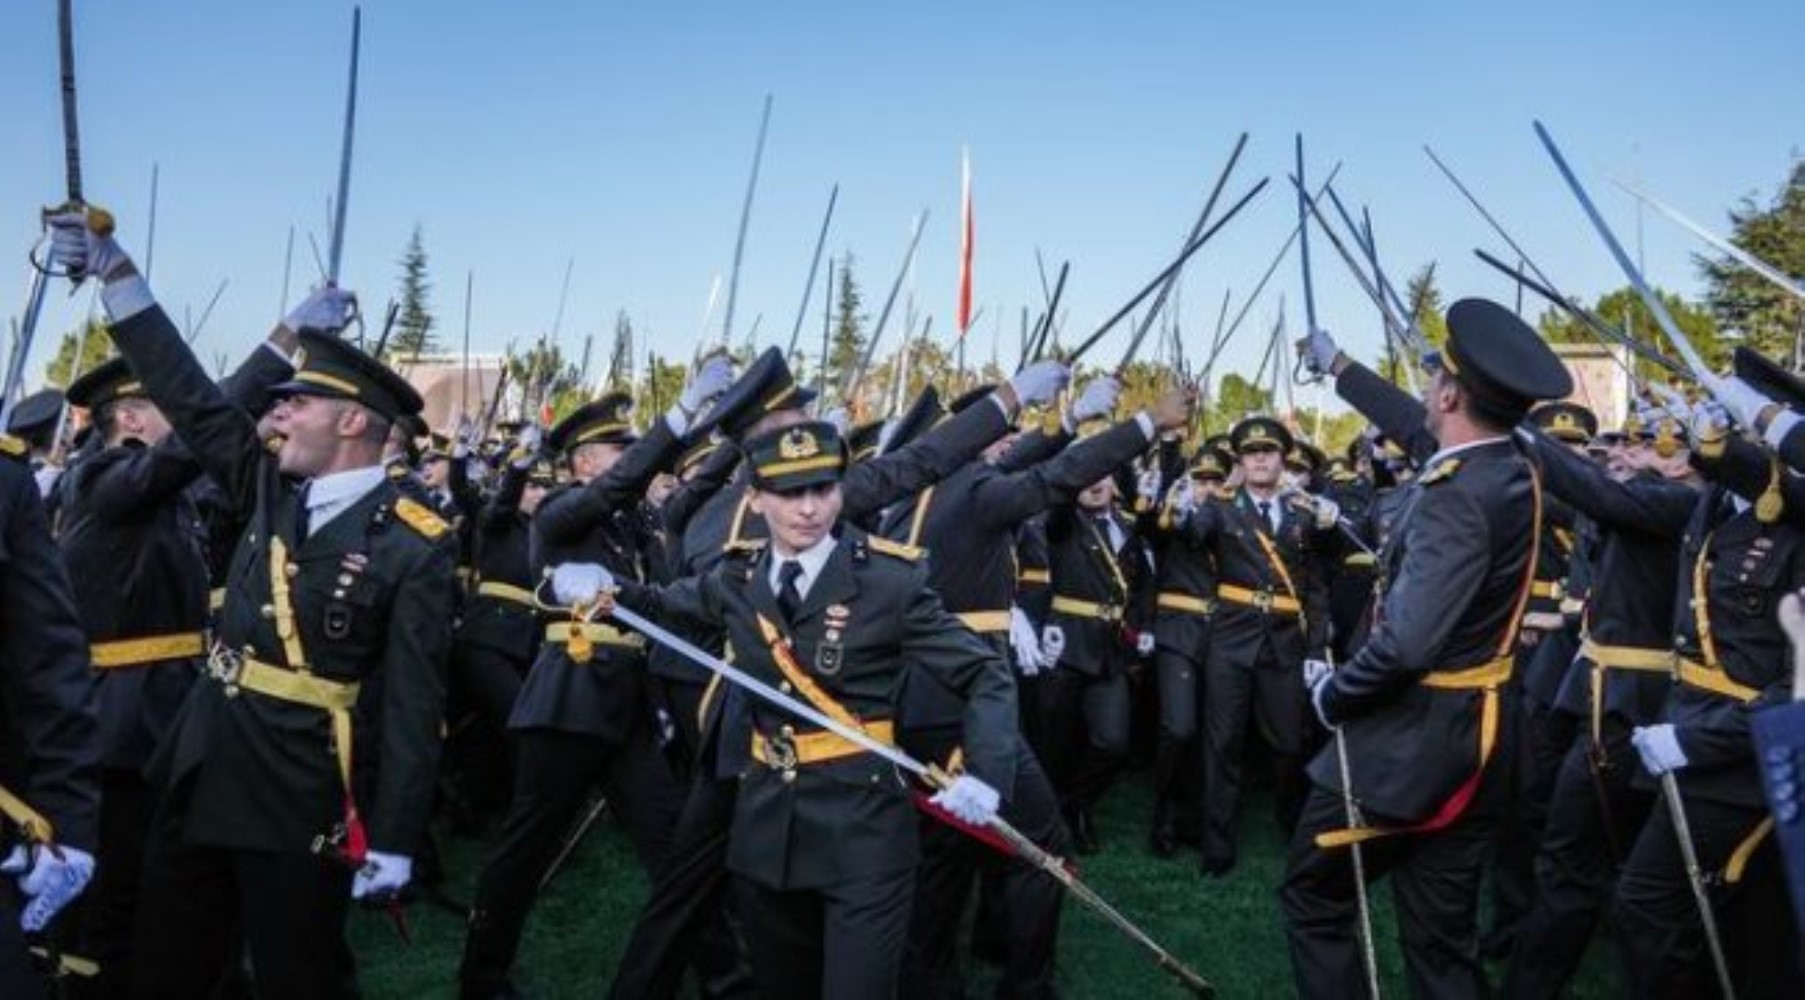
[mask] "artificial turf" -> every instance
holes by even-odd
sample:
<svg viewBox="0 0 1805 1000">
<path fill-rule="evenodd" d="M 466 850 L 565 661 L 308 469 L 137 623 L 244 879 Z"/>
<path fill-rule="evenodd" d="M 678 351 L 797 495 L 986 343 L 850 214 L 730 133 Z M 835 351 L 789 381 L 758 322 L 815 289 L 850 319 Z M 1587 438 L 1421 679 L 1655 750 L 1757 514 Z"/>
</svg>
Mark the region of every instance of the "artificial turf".
<svg viewBox="0 0 1805 1000">
<path fill-rule="evenodd" d="M 1212 881 L 1199 875 L 1194 851 L 1161 861 L 1145 847 L 1151 794 L 1143 773 L 1129 773 L 1105 801 L 1097 819 L 1105 850 L 1081 861 L 1083 878 L 1173 953 L 1208 977 L 1224 998 L 1292 996 L 1291 978 L 1275 893 L 1283 868 L 1283 846 L 1266 801 L 1255 791 L 1243 805 L 1240 865 L 1226 878 Z M 603 821 L 580 846 L 534 909 L 515 974 L 519 986 L 538 1000 L 603 996 L 647 884 L 624 838 Z M 453 995 L 463 932 L 462 919 L 442 909 L 418 903 L 408 910 L 412 944 L 403 945 L 391 923 L 379 913 L 354 913 L 351 931 L 366 997 L 418 999 Z M 1069 902 L 1065 910 L 1059 953 L 1058 987 L 1067 998 L 1184 996 L 1141 950 L 1097 918 Z M 489 843 L 439 832 L 447 872 L 445 896 L 468 903 Z M 1373 895 L 1383 993 L 1406 995 L 1389 896 L 1382 883 Z M 1578 999 L 1621 995 L 1610 943 L 1595 940 L 1584 969 L 1567 994 Z M 991 995 L 996 972 L 968 961 L 972 998 Z M 1502 979 L 1502 968 L 1492 966 L 1494 986 Z"/>
</svg>

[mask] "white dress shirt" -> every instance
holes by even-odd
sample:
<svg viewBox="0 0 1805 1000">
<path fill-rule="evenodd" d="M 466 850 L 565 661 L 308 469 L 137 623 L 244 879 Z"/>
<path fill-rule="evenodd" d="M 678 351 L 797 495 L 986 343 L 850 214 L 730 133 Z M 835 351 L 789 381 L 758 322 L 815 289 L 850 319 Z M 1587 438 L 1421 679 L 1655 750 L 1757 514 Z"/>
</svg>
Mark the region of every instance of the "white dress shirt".
<svg viewBox="0 0 1805 1000">
<path fill-rule="evenodd" d="M 779 554 L 773 547 L 767 579 L 774 594 L 781 591 L 781 570 L 785 562 L 796 561 L 802 566 L 802 572 L 794 584 L 799 598 L 806 598 L 810 588 L 819 576 L 837 544 L 837 539 L 831 533 L 810 548 L 787 557 Z"/>
<path fill-rule="evenodd" d="M 318 532 L 335 517 L 358 502 L 386 478 L 384 466 L 376 465 L 324 475 L 309 481 L 306 490 L 306 501 L 308 512 L 308 532 L 310 536 Z"/>
</svg>

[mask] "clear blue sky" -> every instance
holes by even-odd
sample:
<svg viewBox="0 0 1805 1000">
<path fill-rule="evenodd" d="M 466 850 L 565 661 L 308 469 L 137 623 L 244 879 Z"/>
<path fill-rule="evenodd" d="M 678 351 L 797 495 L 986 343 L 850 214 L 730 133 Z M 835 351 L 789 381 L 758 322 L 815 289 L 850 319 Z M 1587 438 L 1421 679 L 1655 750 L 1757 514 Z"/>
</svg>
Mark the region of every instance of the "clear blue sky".
<svg viewBox="0 0 1805 1000">
<path fill-rule="evenodd" d="M 1635 243 L 1636 211 L 1608 178 L 1637 177 L 1667 201 L 1714 226 L 1741 196 L 1770 197 L 1801 145 L 1805 3 L 1769 2 L 1184 2 L 639 3 L 370 0 L 364 4 L 364 67 L 345 277 L 375 315 L 395 288 L 396 261 L 415 222 L 424 224 L 443 336 L 457 342 L 465 273 L 475 271 L 474 347 L 487 351 L 550 328 L 566 259 L 576 264 L 562 340 L 572 352 L 594 331 L 599 362 L 619 308 L 666 353 L 685 354 L 697 335 L 712 276 L 727 271 L 762 98 L 776 101 L 737 306 L 736 339 L 762 314 L 761 342 L 788 337 L 828 187 L 842 185 L 829 249 L 853 252 L 874 314 L 900 261 L 913 213 L 930 207 L 914 292 L 942 340 L 953 326 L 960 146 L 972 149 L 977 207 L 977 358 L 989 356 L 993 316 L 1004 315 L 1003 359 L 1012 360 L 1018 311 L 1041 300 L 1033 252 L 1072 261 L 1070 330 L 1086 332 L 1170 258 L 1240 129 L 1253 136 L 1230 195 L 1267 173 L 1274 183 L 1186 272 L 1182 320 L 1200 354 L 1226 287 L 1243 298 L 1296 217 L 1285 176 L 1294 132 L 1304 133 L 1313 174 L 1340 160 L 1343 197 L 1371 205 L 1388 269 L 1398 274 L 1437 259 L 1445 292 L 1510 298 L 1509 286 L 1470 258 L 1474 245 L 1504 250 L 1420 152 L 1430 142 L 1567 290 L 1589 297 L 1622 282 L 1530 132 L 1531 119 L 1545 119 L 1625 239 Z M 337 156 L 351 5 L 334 0 L 76 1 L 87 195 L 116 209 L 127 247 L 142 256 L 151 162 L 162 165 L 154 285 L 177 318 L 231 280 L 200 345 L 203 355 L 246 348 L 278 314 L 285 234 L 296 227 L 295 294 L 314 273 L 307 233 L 324 245 Z M 14 263 L 0 316 L 19 310 L 38 207 L 62 196 L 53 0 L 7 0 L 0 12 L 0 241 Z M 1315 248 L 1321 317 L 1357 353 L 1374 354 L 1381 336 L 1372 311 L 1319 238 Z M 1688 294 L 1698 290 L 1687 237 L 1651 212 L 1644 247 L 1651 278 Z M 1282 290 L 1300 327 L 1298 269 L 1286 265 L 1225 364 L 1248 367 Z M 57 294 L 30 375 L 86 305 Z M 819 336 L 818 296 L 804 341 Z"/>
</svg>

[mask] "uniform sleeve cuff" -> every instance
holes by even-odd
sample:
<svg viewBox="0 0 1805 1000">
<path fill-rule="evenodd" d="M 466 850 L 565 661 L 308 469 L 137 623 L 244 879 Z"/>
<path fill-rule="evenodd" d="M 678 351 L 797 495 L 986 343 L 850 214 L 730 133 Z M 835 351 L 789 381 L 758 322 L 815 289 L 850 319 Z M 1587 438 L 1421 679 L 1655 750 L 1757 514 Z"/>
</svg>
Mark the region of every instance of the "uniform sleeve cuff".
<svg viewBox="0 0 1805 1000">
<path fill-rule="evenodd" d="M 101 290 L 102 302 L 112 322 L 122 322 L 143 312 L 157 304 L 145 278 L 135 273 L 126 277 L 104 284 Z"/>
<path fill-rule="evenodd" d="M 1777 450 L 1781 447 L 1781 443 L 1801 420 L 1799 414 L 1786 410 L 1777 415 L 1770 423 L 1763 436 L 1768 445 Z"/>
<path fill-rule="evenodd" d="M 1156 429 L 1152 417 L 1144 411 L 1136 413 L 1134 419 L 1149 442 L 1153 441 L 1156 435 Z"/>
</svg>

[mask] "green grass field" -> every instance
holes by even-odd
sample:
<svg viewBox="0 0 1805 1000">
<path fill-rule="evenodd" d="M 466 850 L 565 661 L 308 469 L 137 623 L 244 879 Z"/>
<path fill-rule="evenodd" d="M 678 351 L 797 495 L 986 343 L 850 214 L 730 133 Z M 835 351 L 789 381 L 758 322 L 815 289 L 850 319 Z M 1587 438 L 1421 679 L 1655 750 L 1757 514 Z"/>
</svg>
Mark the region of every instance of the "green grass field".
<svg viewBox="0 0 1805 1000">
<path fill-rule="evenodd" d="M 1099 819 L 1105 851 L 1083 862 L 1084 877 L 1118 908 L 1209 979 L 1226 998 L 1290 995 L 1290 973 L 1274 889 L 1281 876 L 1283 849 L 1264 798 L 1253 797 L 1243 805 L 1242 863 L 1225 881 L 1200 877 L 1193 852 L 1166 861 L 1152 857 L 1144 847 L 1150 795 L 1144 775 L 1131 772 L 1106 801 Z M 619 832 L 600 824 L 535 908 L 516 979 L 534 998 L 596 997 L 605 991 L 646 884 Z M 404 948 L 388 920 L 378 914 L 354 913 L 351 926 L 366 996 L 418 1000 L 452 995 L 463 932 L 462 921 L 444 911 L 418 904 L 409 911 L 413 944 Z M 1184 996 L 1134 945 L 1075 904 L 1067 904 L 1061 931 L 1059 989 L 1068 998 Z M 473 840 L 440 839 L 449 871 L 447 895 L 467 903 L 488 845 Z M 1384 991 L 1393 997 L 1405 994 L 1388 893 L 1382 885 L 1374 895 Z M 1581 978 L 1568 993 L 1575 998 L 1617 996 L 1615 958 L 1608 943 L 1595 943 Z M 993 972 L 970 967 L 973 998 L 990 995 Z"/>
</svg>

